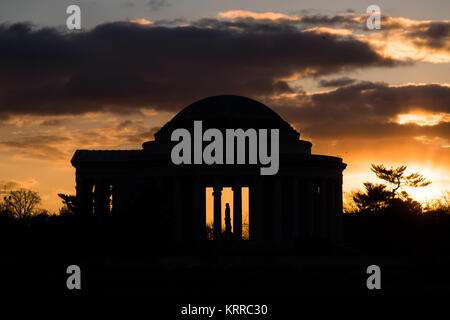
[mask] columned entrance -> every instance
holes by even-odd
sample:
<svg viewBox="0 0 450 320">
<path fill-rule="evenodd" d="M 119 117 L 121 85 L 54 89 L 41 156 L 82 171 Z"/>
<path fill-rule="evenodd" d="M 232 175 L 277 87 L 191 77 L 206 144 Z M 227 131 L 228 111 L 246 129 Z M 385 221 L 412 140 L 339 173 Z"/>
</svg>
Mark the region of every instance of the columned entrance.
<svg viewBox="0 0 450 320">
<path fill-rule="evenodd" d="M 225 217 L 226 204 L 229 204 L 230 208 L 230 215 L 232 230 L 232 236 L 233 240 L 249 240 L 249 187 L 243 186 L 241 184 L 240 179 L 236 179 L 234 184 L 230 186 L 226 185 L 217 185 L 205 188 L 205 209 L 203 215 L 205 216 L 206 240 L 218 240 L 222 238 L 222 235 L 225 230 Z"/>
</svg>

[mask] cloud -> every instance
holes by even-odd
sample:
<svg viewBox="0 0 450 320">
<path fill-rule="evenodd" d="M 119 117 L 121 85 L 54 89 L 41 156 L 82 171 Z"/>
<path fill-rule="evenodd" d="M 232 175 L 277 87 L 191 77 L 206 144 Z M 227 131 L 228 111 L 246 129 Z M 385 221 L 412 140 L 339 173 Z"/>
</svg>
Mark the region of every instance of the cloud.
<svg viewBox="0 0 450 320">
<path fill-rule="evenodd" d="M 0 148 L 13 151 L 18 156 L 22 158 L 41 160 L 62 161 L 66 161 L 69 154 L 64 148 L 67 143 L 71 141 L 70 137 L 62 135 L 45 133 L 41 133 L 34 135 L 21 136 L 13 139 L 0 140 Z"/>
<path fill-rule="evenodd" d="M 299 21 L 300 19 L 299 17 L 286 15 L 286 14 L 270 12 L 258 13 L 250 11 L 242 10 L 229 10 L 231 11 L 219 12 L 218 15 L 220 18 L 239 19 L 251 18 L 257 20 L 270 20 L 274 21 L 279 20 L 286 20 Z"/>
<path fill-rule="evenodd" d="M 355 17 L 354 13 L 349 12 L 349 13 L 333 15 L 332 16 L 319 14 L 302 16 L 299 21 L 304 24 L 319 26 L 337 26 L 335 25 L 344 26 L 353 26 L 355 27 L 362 24 L 360 20 L 359 22 L 359 18 Z"/>
<path fill-rule="evenodd" d="M 309 137 L 320 139 L 380 139 L 401 137 L 414 139 L 414 137 L 423 136 L 433 139 L 438 136 L 442 139 L 450 140 L 450 86 L 435 84 L 408 84 L 392 86 L 382 83 L 362 82 L 321 93 L 300 94 L 295 96 L 288 96 L 274 101 L 277 110 L 301 131 Z M 398 117 L 406 114 L 415 114 L 415 117 Z M 417 117 L 417 113 L 424 115 L 422 119 Z M 427 117 L 425 115 L 440 115 Z M 425 120 L 427 125 L 423 125 Z"/>
<path fill-rule="evenodd" d="M 228 10 L 230 11 L 219 12 L 217 17 L 222 18 L 240 20 L 250 19 L 257 20 L 265 20 L 278 21 L 282 20 L 287 21 L 291 21 L 297 24 L 314 25 L 318 26 L 353 25 L 361 24 L 359 17 L 355 17 L 354 12 L 349 12 L 342 14 L 331 15 L 313 14 L 307 14 L 307 12 L 303 11 L 304 15 L 289 15 L 281 13 L 271 12 L 262 12 L 262 13 L 245 10 Z"/>
<path fill-rule="evenodd" d="M 416 139 L 424 143 L 424 144 L 428 144 L 440 147 L 446 148 L 450 148 L 450 143 L 448 139 L 443 138 L 435 136 L 436 137 L 420 136 L 416 136 L 415 139 Z"/>
<path fill-rule="evenodd" d="M 0 190 L 4 190 L 8 191 L 17 189 L 21 188 L 25 188 L 28 189 L 32 187 L 39 185 L 39 182 L 33 178 L 24 181 L 12 180 L 0 180 Z"/>
<path fill-rule="evenodd" d="M 134 19 L 128 20 L 129 22 L 138 24 L 143 25 L 149 25 L 153 24 L 153 22 L 147 19 L 143 18 L 138 18 L 140 19 Z"/>
<path fill-rule="evenodd" d="M 47 120 L 43 120 L 40 124 L 40 126 L 57 127 L 62 126 L 71 120 L 67 119 L 45 119 Z"/>
<path fill-rule="evenodd" d="M 12 154 L 15 158 L 57 162 L 68 162 L 76 149 L 140 149 L 143 142 L 154 139 L 154 134 L 160 127 L 154 125 L 160 123 L 148 118 L 155 115 L 150 115 L 135 119 L 110 114 L 108 118 L 103 114 L 95 117 L 72 119 L 50 119 L 35 121 L 33 125 L 24 129 L 24 131 L 11 132 L 0 139 L 0 152 Z M 59 125 L 59 120 L 65 120 L 73 122 L 70 128 Z"/>
<path fill-rule="evenodd" d="M 403 143 L 419 143 L 447 149 L 450 144 L 450 86 L 438 84 L 412 84 L 392 85 L 362 81 L 349 84 L 322 92 L 283 94 L 265 99 L 265 103 L 279 113 L 287 121 L 297 128 L 303 138 L 310 139 L 314 142 L 323 141 L 359 141 L 363 140 L 380 141 L 403 139 Z M 95 121 L 89 127 L 67 130 L 62 128 L 44 131 L 40 129 L 35 134 L 21 133 L 0 141 L 0 148 L 14 152 L 18 157 L 52 161 L 68 161 L 75 149 L 139 149 L 142 143 L 153 139 L 153 135 L 160 128 L 153 126 L 149 127 L 146 121 L 139 119 L 124 119 L 119 115 L 109 118 L 103 123 Z M 337 84 L 348 79 L 344 77 L 328 81 L 326 84 Z M 35 123 L 36 129 L 42 128 L 41 123 Z"/>
<path fill-rule="evenodd" d="M 257 13 L 251 11 L 234 10 L 219 13 L 219 18 L 227 18 L 237 22 L 248 22 L 269 21 L 287 24 L 302 29 L 307 29 L 323 33 L 346 35 L 352 35 L 377 47 L 377 52 L 384 56 L 404 60 L 423 61 L 435 63 L 450 63 L 450 20 L 439 20 L 435 21 L 415 20 L 402 17 L 392 17 L 386 14 L 381 13 L 381 30 L 375 31 L 367 29 L 366 22 L 370 15 L 364 14 L 358 16 L 353 12 L 349 12 L 330 15 L 305 13 L 298 16 L 289 16 L 285 14 L 272 12 Z"/>
<path fill-rule="evenodd" d="M 426 23 L 418 24 L 414 26 L 407 32 L 406 36 L 412 39 L 416 45 L 420 47 L 427 46 L 431 48 L 440 49 L 445 49 L 450 51 L 450 21 L 441 22 L 430 22 Z"/>
<path fill-rule="evenodd" d="M 171 5 L 165 0 L 151 0 L 147 2 L 147 6 L 149 7 L 150 11 L 158 11 L 165 7 L 167 7 Z"/>
<path fill-rule="evenodd" d="M 340 87 L 345 86 L 351 84 L 352 84 L 357 80 L 347 77 L 343 77 L 339 78 L 330 80 L 320 80 L 319 82 L 319 86 L 322 87 Z"/>
<path fill-rule="evenodd" d="M 300 30 L 283 23 L 261 22 L 233 22 L 210 19 L 199 21 L 194 25 L 183 27 L 145 26 L 133 23 L 122 22 L 103 24 L 89 31 L 73 33 L 62 33 L 50 28 L 33 29 L 27 24 L 4 25 L 0 27 L 0 115 L 5 117 L 12 114 L 51 115 L 79 114 L 108 111 L 125 114 L 144 108 L 174 111 L 195 100 L 215 94 L 234 93 L 258 98 L 281 93 L 294 91 L 285 80 L 297 76 L 319 75 L 367 67 L 383 66 L 388 67 L 397 65 L 401 62 L 380 55 L 368 44 L 348 36 L 332 35 Z"/>
<path fill-rule="evenodd" d="M 140 120 L 118 120 L 106 127 L 72 131 L 71 136 L 77 148 L 91 148 L 114 149 L 119 149 L 140 148 L 142 143 L 146 141 L 153 140 L 154 134 L 158 131 L 160 127 L 150 127 Z"/>
<path fill-rule="evenodd" d="M 366 39 L 373 47 L 378 48 L 377 52 L 384 56 L 402 60 L 423 61 L 433 63 L 450 63 L 450 38 L 449 34 L 450 26 L 450 21 L 416 21 L 408 20 L 408 22 L 398 21 L 397 26 L 392 25 L 389 27 L 382 24 L 382 32 L 369 32 L 365 35 Z M 358 36 L 361 40 L 363 36 Z"/>
</svg>

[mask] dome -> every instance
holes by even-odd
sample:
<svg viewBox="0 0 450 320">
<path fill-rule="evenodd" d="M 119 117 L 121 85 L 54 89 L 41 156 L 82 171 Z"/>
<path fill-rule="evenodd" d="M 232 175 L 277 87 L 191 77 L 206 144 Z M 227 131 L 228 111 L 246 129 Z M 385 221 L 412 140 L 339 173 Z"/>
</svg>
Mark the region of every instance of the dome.
<svg viewBox="0 0 450 320">
<path fill-rule="evenodd" d="M 155 140 L 170 140 L 171 133 L 178 128 L 192 129 L 194 121 L 202 121 L 203 129 L 216 128 L 220 130 L 241 128 L 244 129 L 252 128 L 257 129 L 280 129 L 280 139 L 284 140 L 288 139 L 299 140 L 299 133 L 297 132 L 275 112 L 265 105 L 252 99 L 240 96 L 230 95 L 220 95 L 203 99 L 193 103 L 186 107 L 176 115 L 159 130 L 155 135 Z"/>
</svg>

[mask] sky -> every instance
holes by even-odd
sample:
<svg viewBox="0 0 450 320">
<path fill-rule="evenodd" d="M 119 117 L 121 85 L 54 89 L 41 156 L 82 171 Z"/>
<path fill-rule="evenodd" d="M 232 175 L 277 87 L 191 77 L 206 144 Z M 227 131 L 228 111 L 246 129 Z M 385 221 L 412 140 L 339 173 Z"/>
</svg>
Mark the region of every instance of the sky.
<svg viewBox="0 0 450 320">
<path fill-rule="evenodd" d="M 198 99 L 218 94 L 239 94 L 261 101 L 276 111 L 300 132 L 301 138 L 313 142 L 313 153 L 340 156 L 348 166 L 344 173 L 344 191 L 348 193 L 361 187 L 364 181 L 378 182 L 369 169 L 371 163 L 393 166 L 407 165 L 407 173 L 420 172 L 433 182 L 427 187 L 408 191 L 419 201 L 435 198 L 450 188 L 450 36 L 450 1 L 271 1 L 267 0 L 225 1 L 214 0 L 56 1 L 2 0 L 0 4 L 0 191 L 23 187 L 38 191 L 43 199 L 43 207 L 55 212 L 62 205 L 56 193 L 75 193 L 75 171 L 69 162 L 76 149 L 140 149 L 143 142 L 153 139 L 153 134 L 182 108 Z M 81 7 L 81 30 L 66 30 L 66 7 L 75 3 Z M 367 7 L 372 4 L 379 5 L 382 15 L 380 31 L 366 29 Z"/>
</svg>

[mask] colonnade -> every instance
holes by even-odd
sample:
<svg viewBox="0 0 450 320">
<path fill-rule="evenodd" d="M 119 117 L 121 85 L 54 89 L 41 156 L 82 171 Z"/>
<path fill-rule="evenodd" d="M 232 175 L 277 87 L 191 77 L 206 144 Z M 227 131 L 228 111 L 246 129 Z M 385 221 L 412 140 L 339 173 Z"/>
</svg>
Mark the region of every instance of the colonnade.
<svg viewBox="0 0 450 320">
<path fill-rule="evenodd" d="M 234 238 L 238 240 L 242 238 L 242 187 L 249 187 L 250 195 L 249 229 L 250 240 L 259 241 L 272 240 L 279 242 L 296 239 L 300 237 L 314 237 L 336 241 L 340 241 L 342 236 L 341 232 L 342 224 L 342 179 L 290 176 L 267 179 L 260 177 L 256 177 L 246 184 L 240 184 L 240 178 L 232 185 L 233 195 L 233 230 Z M 213 186 L 214 206 L 214 239 L 220 239 L 223 207 L 221 199 L 223 186 L 217 183 Z"/>
<path fill-rule="evenodd" d="M 83 214 L 87 214 L 104 215 L 113 213 L 113 209 L 118 207 L 116 202 L 119 196 L 118 184 L 114 185 L 108 182 L 102 181 L 98 181 L 87 179 L 88 180 L 77 181 L 76 189 L 77 193 L 77 199 L 80 209 Z"/>
<path fill-rule="evenodd" d="M 342 177 L 324 177 L 278 176 L 268 177 L 259 176 L 255 177 L 240 176 L 236 177 L 213 178 L 202 176 L 172 176 L 152 178 L 168 181 L 171 186 L 171 190 L 164 190 L 171 193 L 171 206 L 173 214 L 173 236 L 176 241 L 192 240 L 199 241 L 205 238 L 206 218 L 205 197 L 205 187 L 213 187 L 214 211 L 213 239 L 217 240 L 221 238 L 223 216 L 222 191 L 223 187 L 231 187 L 233 191 L 233 235 L 236 240 L 242 239 L 242 187 L 249 187 L 249 235 L 251 241 L 269 241 L 282 242 L 296 239 L 300 237 L 315 237 L 337 241 L 341 241 L 342 219 Z M 80 176 L 77 180 L 77 197 L 82 211 L 98 215 L 118 213 L 129 208 L 129 203 L 125 203 L 127 187 L 121 182 L 110 179 L 84 179 Z"/>
</svg>

